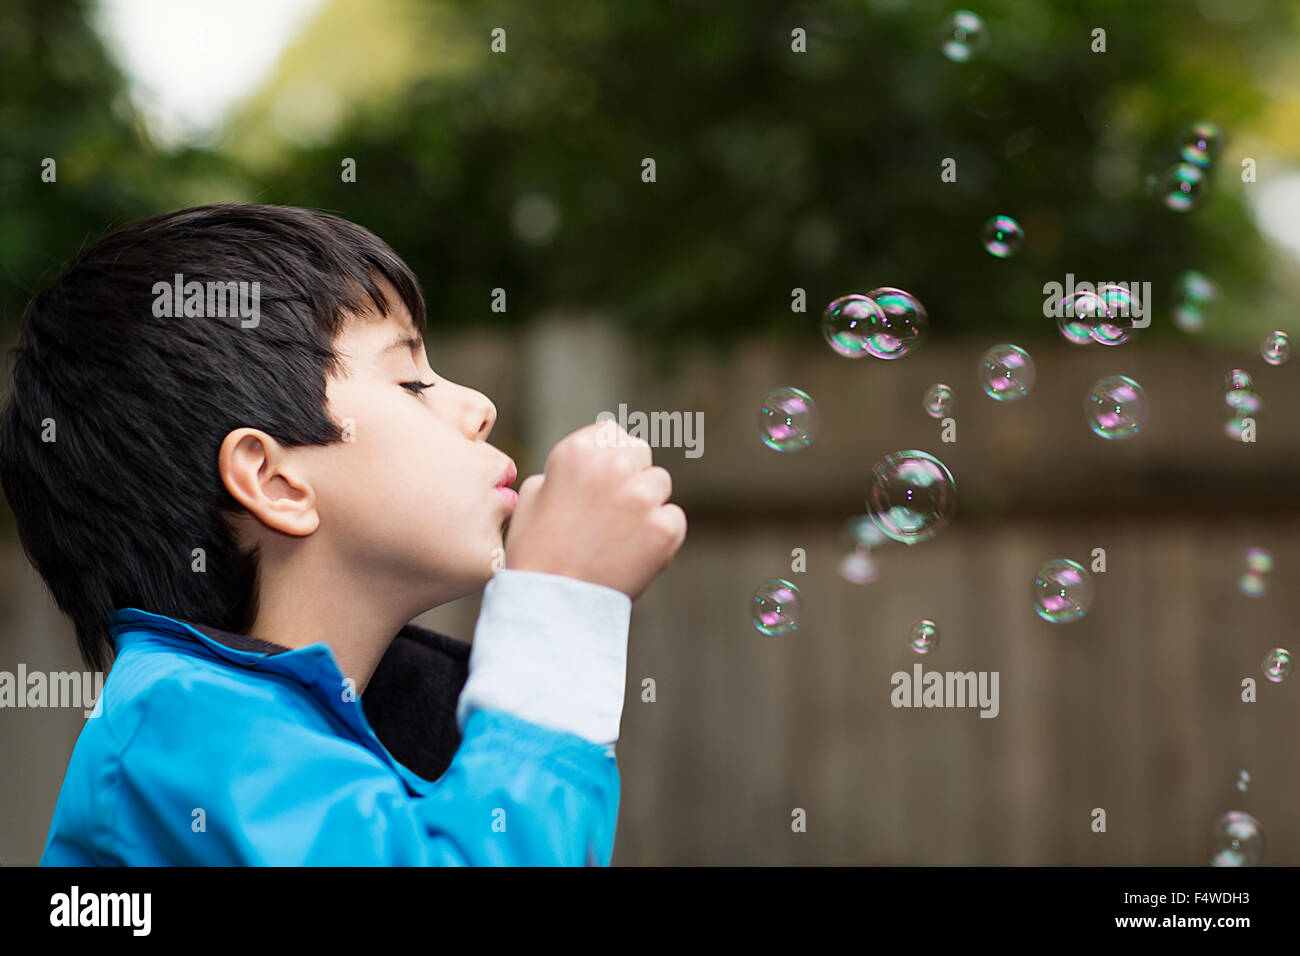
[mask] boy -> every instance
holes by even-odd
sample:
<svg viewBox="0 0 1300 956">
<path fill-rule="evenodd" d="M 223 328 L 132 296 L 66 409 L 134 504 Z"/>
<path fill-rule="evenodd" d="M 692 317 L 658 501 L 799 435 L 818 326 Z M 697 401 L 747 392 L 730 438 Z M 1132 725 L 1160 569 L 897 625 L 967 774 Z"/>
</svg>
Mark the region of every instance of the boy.
<svg viewBox="0 0 1300 956">
<path fill-rule="evenodd" d="M 365 229 L 333 216 L 293 207 L 215 205 L 180 211 L 129 224 L 82 251 L 29 307 L 15 354 L 11 396 L 0 420 L 0 476 L 26 552 L 75 626 L 82 657 L 95 670 L 116 652 L 98 706 L 78 739 L 55 810 L 41 865 L 605 864 L 611 859 L 620 792 L 614 750 L 622 708 L 630 605 L 682 545 L 686 524 L 665 469 L 652 466 L 648 444 L 586 426 L 555 446 L 544 469 L 513 491 L 514 463 L 487 443 L 497 412 L 484 395 L 437 376 L 425 357 L 425 308 L 417 279 L 389 247 Z M 375 735 L 360 702 L 399 630 L 421 612 L 486 585 L 455 721 L 461 737 L 446 772 L 430 782 L 395 759 Z M 237 311 L 212 290 L 241 292 Z"/>
</svg>

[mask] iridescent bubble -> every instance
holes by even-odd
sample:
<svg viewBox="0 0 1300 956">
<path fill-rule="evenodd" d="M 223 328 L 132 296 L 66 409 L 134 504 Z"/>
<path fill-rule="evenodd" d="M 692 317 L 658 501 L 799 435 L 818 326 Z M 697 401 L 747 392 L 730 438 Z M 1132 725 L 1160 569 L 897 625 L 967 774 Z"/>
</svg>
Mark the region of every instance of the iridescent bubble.
<svg viewBox="0 0 1300 956">
<path fill-rule="evenodd" d="M 1201 168 L 1208 168 L 1217 157 L 1222 135 L 1216 125 L 1208 121 L 1197 121 L 1184 128 L 1180 134 L 1180 154 L 1184 160 Z"/>
<path fill-rule="evenodd" d="M 937 648 L 940 638 L 938 627 L 934 622 L 927 619 L 922 619 L 914 624 L 911 630 L 908 643 L 916 653 L 924 655 Z"/>
<path fill-rule="evenodd" d="M 927 313 L 919 301 L 908 292 L 892 287 L 881 287 L 873 290 L 867 294 L 879 308 L 881 315 L 867 320 L 868 332 L 865 344 L 866 351 L 875 357 L 888 360 L 902 357 L 914 351 L 924 338 L 928 329 Z"/>
<path fill-rule="evenodd" d="M 938 383 L 931 386 L 926 392 L 923 398 L 923 408 L 930 417 L 939 419 L 950 413 L 954 404 L 953 390 L 946 384 Z"/>
<path fill-rule="evenodd" d="M 1092 330 L 1106 310 L 1105 302 L 1091 290 L 1080 290 L 1067 295 L 1061 300 L 1057 322 L 1060 333 L 1067 341 L 1077 345 L 1087 345 L 1093 341 Z"/>
<path fill-rule="evenodd" d="M 867 339 L 885 319 L 879 305 L 868 296 L 857 294 L 838 297 L 828 305 L 822 316 L 822 330 L 828 344 L 839 354 L 848 358 L 860 358 L 868 353 Z"/>
<path fill-rule="evenodd" d="M 1239 442 L 1243 442 L 1245 433 L 1246 423 L 1246 419 L 1241 417 L 1233 417 L 1225 423 L 1224 430 L 1227 437 Z"/>
<path fill-rule="evenodd" d="M 1271 682 L 1278 683 L 1284 680 L 1291 673 L 1293 664 L 1289 650 L 1282 648 L 1276 648 L 1269 651 L 1265 656 L 1262 663 L 1263 670 L 1266 677 Z"/>
<path fill-rule="evenodd" d="M 1236 784 L 1238 790 L 1243 793 L 1247 792 L 1250 783 L 1251 777 L 1247 770 L 1241 769 L 1239 772 Z"/>
<path fill-rule="evenodd" d="M 848 520 L 843 529 L 844 537 L 849 547 L 853 549 L 865 548 L 867 551 L 879 546 L 888 540 L 884 534 L 875 523 L 869 514 L 862 514 Z"/>
<path fill-rule="evenodd" d="M 1271 553 L 1265 549 L 1257 547 L 1252 547 L 1245 550 L 1244 557 L 1245 563 L 1250 570 L 1259 573 L 1266 573 L 1273 568 L 1273 559 Z"/>
<path fill-rule="evenodd" d="M 1225 391 L 1244 390 L 1249 390 L 1253 388 L 1253 381 L 1249 373 L 1241 369 L 1234 369 L 1229 372 L 1225 378 Z"/>
<path fill-rule="evenodd" d="M 849 519 L 842 528 L 841 543 L 847 550 L 838 564 L 839 575 L 851 583 L 862 585 L 874 581 L 878 575 L 875 559 L 871 553 L 874 548 L 887 540 L 866 513 Z"/>
<path fill-rule="evenodd" d="M 944 56 L 953 62 L 964 63 L 976 56 L 986 47 L 988 40 L 987 33 L 983 20 L 976 14 L 966 9 L 959 9 L 949 16 L 945 22 L 941 31 L 941 48 Z"/>
<path fill-rule="evenodd" d="M 1173 311 L 1173 316 L 1175 324 L 1184 331 L 1192 334 L 1199 333 L 1203 328 L 1205 319 L 1200 306 L 1186 302 L 1175 307 Z"/>
<path fill-rule="evenodd" d="M 1017 253 L 1023 244 L 1024 234 L 1021 226 L 1015 219 L 1001 214 L 988 219 L 983 228 L 981 239 L 984 248 L 992 255 L 999 258 L 1007 258 Z"/>
<path fill-rule="evenodd" d="M 1258 820 L 1248 813 L 1234 810 L 1224 814 L 1215 824 L 1213 835 L 1213 857 L 1211 862 L 1212 866 L 1245 866 L 1258 864 L 1262 857 L 1264 846 L 1262 830 Z"/>
<path fill-rule="evenodd" d="M 1289 358 L 1290 350 L 1289 338 L 1286 332 L 1277 329 L 1266 336 L 1261 345 L 1261 355 L 1267 364 L 1276 366 L 1282 364 Z"/>
<path fill-rule="evenodd" d="M 1127 439 L 1139 433 L 1144 425 L 1146 409 L 1146 402 L 1143 389 L 1137 382 L 1127 376 L 1115 375 L 1099 379 L 1092 387 L 1084 402 L 1085 413 L 1090 429 L 1102 438 L 1113 440 Z"/>
<path fill-rule="evenodd" d="M 1238 586 L 1241 593 L 1246 596 L 1255 597 L 1262 596 L 1266 590 L 1266 580 L 1263 575 L 1257 572 L 1248 571 L 1240 576 Z"/>
<path fill-rule="evenodd" d="M 1171 210 L 1182 212 L 1188 211 L 1200 203 L 1207 190 L 1207 181 L 1203 172 L 1196 166 L 1189 163 L 1179 163 L 1169 168 L 1164 174 L 1162 188 L 1164 204 Z"/>
<path fill-rule="evenodd" d="M 760 435 L 764 443 L 774 450 L 783 452 L 802 449 L 810 444 L 815 436 L 819 421 L 819 415 L 815 404 L 809 395 L 798 388 L 784 387 L 773 390 L 767 395 L 759 413 Z"/>
<path fill-rule="evenodd" d="M 981 384 L 985 392 L 994 400 L 1004 402 L 1022 399 L 1028 394 L 1036 380 L 1036 367 L 1028 353 L 1013 344 L 1001 344 L 991 348 L 984 354 L 980 371 Z"/>
<path fill-rule="evenodd" d="M 1187 303 L 1195 305 L 1204 305 L 1216 298 L 1218 294 L 1218 287 L 1210 278 L 1197 271 L 1189 270 L 1179 277 L 1178 284 L 1181 296 Z"/>
<path fill-rule="evenodd" d="M 1033 585 L 1033 599 L 1035 612 L 1044 620 L 1053 623 L 1069 623 L 1080 619 L 1089 611 L 1093 598 L 1093 585 L 1090 573 L 1073 560 L 1060 558 L 1046 562 L 1039 570 Z"/>
<path fill-rule="evenodd" d="M 751 614 L 754 625 L 759 632 L 768 636 L 782 635 L 796 630 L 801 607 L 801 600 L 798 588 L 790 581 L 778 577 L 764 582 L 753 591 Z"/>
<path fill-rule="evenodd" d="M 1262 400 L 1258 394 L 1248 389 L 1237 389 L 1225 393 L 1225 402 L 1234 410 L 1234 414 L 1239 418 L 1256 413 L 1262 406 Z"/>
<path fill-rule="evenodd" d="M 1142 306 L 1136 295 L 1126 287 L 1112 284 L 1099 286 L 1095 293 L 1105 306 L 1097 315 L 1096 321 L 1090 332 L 1091 339 L 1101 344 L 1112 346 L 1122 344 L 1132 336 L 1135 326 L 1135 322 L 1141 319 Z"/>
<path fill-rule="evenodd" d="M 838 566 L 838 572 L 842 578 L 851 583 L 859 585 L 865 585 L 876 580 L 878 573 L 875 560 L 867 549 L 849 551 L 841 559 Z"/>
<path fill-rule="evenodd" d="M 881 531 L 889 538 L 909 545 L 931 539 L 949 523 L 956 506 L 955 484 L 951 474 L 941 461 L 924 451 L 906 450 L 890 454 L 875 465 L 867 498 L 868 513 Z"/>
<path fill-rule="evenodd" d="M 1253 381 L 1249 373 L 1241 369 L 1232 369 L 1225 378 L 1225 403 L 1231 408 L 1238 419 L 1258 411 L 1263 402 L 1253 388 Z"/>
</svg>

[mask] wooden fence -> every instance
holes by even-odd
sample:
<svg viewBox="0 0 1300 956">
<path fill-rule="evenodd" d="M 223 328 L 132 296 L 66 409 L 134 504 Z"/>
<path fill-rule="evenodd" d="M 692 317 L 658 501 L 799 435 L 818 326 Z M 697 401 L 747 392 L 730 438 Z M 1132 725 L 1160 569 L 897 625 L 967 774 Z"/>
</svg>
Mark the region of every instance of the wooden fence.
<svg viewBox="0 0 1300 956">
<path fill-rule="evenodd" d="M 430 344 L 438 372 L 489 393 L 501 413 L 493 439 L 517 458 L 522 473 L 540 469 L 554 440 L 624 402 L 630 410 L 704 412 L 704 454 L 688 459 L 681 448 L 657 448 L 691 523 L 687 543 L 673 564 L 635 606 L 619 759 L 623 785 L 615 864 L 798 863 L 1205 864 L 1214 820 L 1230 808 L 1252 812 L 1263 824 L 1266 864 L 1300 864 L 1300 756 L 1290 742 L 1300 724 L 1300 676 L 1271 685 L 1259 665 L 1269 647 L 1300 649 L 1300 505 L 1300 364 L 1268 368 L 1257 357 L 1186 348 L 1071 348 L 1061 343 L 1023 343 L 1038 362 L 1038 382 L 1026 401 L 1001 406 L 979 393 L 975 370 L 991 340 L 928 346 L 902 362 L 846 361 L 818 347 L 791 354 L 755 342 L 726 360 L 695 356 L 669 381 L 655 381 L 642 358 L 597 320 L 550 319 L 517 342 L 483 336 Z M 877 551 L 879 578 L 865 586 L 838 577 L 844 519 L 861 511 L 871 464 L 890 451 L 915 446 L 939 456 L 955 474 L 960 504 L 956 521 L 932 541 L 912 547 L 889 543 Z M 0 711 L 0 862 L 31 863 L 39 856 L 64 767 L 82 722 L 79 713 Z M 0 553 L 0 669 L 79 669 L 70 632 L 14 545 Z M 926 670 L 999 672 L 999 713 L 987 720 L 974 708 L 894 708 L 890 677 L 920 662 Z M 1030 582 L 1045 559 L 1068 556 L 1085 563 L 1099 546 L 1108 558 L 1090 614 L 1072 625 L 1047 625 L 1030 610 Z M 1130 442 L 1105 443 L 1083 425 L 1083 393 L 1103 374 L 1127 374 L 1144 384 L 1151 407 L 1147 432 Z M 758 442 L 758 406 L 768 388 L 804 387 L 822 409 L 819 435 L 805 451 L 779 455 Z M 753 587 L 770 577 L 788 577 L 800 587 L 805 608 L 796 633 L 764 638 L 748 619 Z M 1234 365 L 1250 369 L 1265 403 L 1256 444 L 1236 444 L 1223 435 L 1222 377 Z M 936 380 L 955 387 L 958 441 L 947 445 L 921 407 L 921 393 Z M 1276 560 L 1264 595 L 1249 598 L 1237 589 L 1246 547 L 1268 548 Z M 478 604 L 476 596 L 429 612 L 421 622 L 470 639 Z M 921 658 L 905 644 L 910 625 L 924 616 L 942 629 L 938 650 Z M 1241 680 L 1255 678 L 1258 702 L 1242 703 Z M 791 571 L 794 548 L 806 549 L 807 570 Z M 1094 808 L 1106 810 L 1106 832 L 1092 831 Z M 1234 787 L 1240 768 L 1252 775 L 1247 793 Z M 806 833 L 791 829 L 796 809 L 806 815 Z M 654 680 L 655 701 L 641 700 L 646 678 Z"/>
</svg>

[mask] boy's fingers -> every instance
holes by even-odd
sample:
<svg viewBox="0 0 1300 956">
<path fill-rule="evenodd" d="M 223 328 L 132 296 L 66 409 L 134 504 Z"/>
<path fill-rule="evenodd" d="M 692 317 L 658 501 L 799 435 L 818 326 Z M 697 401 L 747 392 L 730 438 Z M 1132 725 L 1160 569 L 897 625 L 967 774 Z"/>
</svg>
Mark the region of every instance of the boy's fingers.
<svg viewBox="0 0 1300 956">
<path fill-rule="evenodd" d="M 645 501 L 652 506 L 662 505 L 672 494 L 672 481 L 670 473 L 661 466 L 651 466 L 640 472 L 633 478 L 631 483 L 637 493 L 645 496 Z"/>
<path fill-rule="evenodd" d="M 516 509 L 530 506 L 533 501 L 539 493 L 544 483 L 544 474 L 534 474 L 525 479 L 520 485 L 518 492 L 518 500 L 516 504 Z"/>
<path fill-rule="evenodd" d="M 641 438 L 629 435 L 627 439 L 629 448 L 631 448 L 634 461 L 643 469 L 649 469 L 652 465 L 653 461 L 651 447 L 648 442 Z"/>
<path fill-rule="evenodd" d="M 644 463 L 643 467 L 648 467 L 651 462 L 650 444 L 641 437 L 631 435 L 614 419 L 607 419 L 583 427 L 572 433 L 572 437 L 584 444 L 607 448 L 612 447 L 639 449 L 635 455 L 636 460 Z"/>
<path fill-rule="evenodd" d="M 657 509 L 651 520 L 664 534 L 671 543 L 671 549 L 668 560 L 673 556 L 683 543 L 687 532 L 687 523 L 684 510 L 676 504 L 668 503 Z"/>
<path fill-rule="evenodd" d="M 653 463 L 651 447 L 644 439 L 629 435 L 625 431 L 621 431 L 610 452 L 615 458 L 616 467 L 625 475 L 630 477 L 650 468 Z M 612 447 L 607 444 L 606 448 Z"/>
</svg>

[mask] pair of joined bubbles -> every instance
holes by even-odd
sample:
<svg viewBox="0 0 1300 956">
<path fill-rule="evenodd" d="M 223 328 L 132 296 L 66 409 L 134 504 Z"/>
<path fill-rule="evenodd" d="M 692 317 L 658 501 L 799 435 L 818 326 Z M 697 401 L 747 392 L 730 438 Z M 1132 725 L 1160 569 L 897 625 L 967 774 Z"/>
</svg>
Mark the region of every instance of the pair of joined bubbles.
<svg viewBox="0 0 1300 956">
<path fill-rule="evenodd" d="M 833 299 L 822 315 L 822 330 L 826 341 L 837 354 L 853 360 L 867 355 L 886 360 L 902 358 L 916 350 L 928 334 L 928 315 L 922 304 L 910 293 L 896 287 L 882 287 L 863 294 L 852 294 Z M 1103 285 L 1094 290 L 1078 290 L 1064 297 L 1055 309 L 1059 331 L 1066 340 L 1077 345 L 1096 343 L 1108 346 L 1120 345 L 1132 339 L 1143 306 L 1130 289 L 1119 285 Z"/>
</svg>

